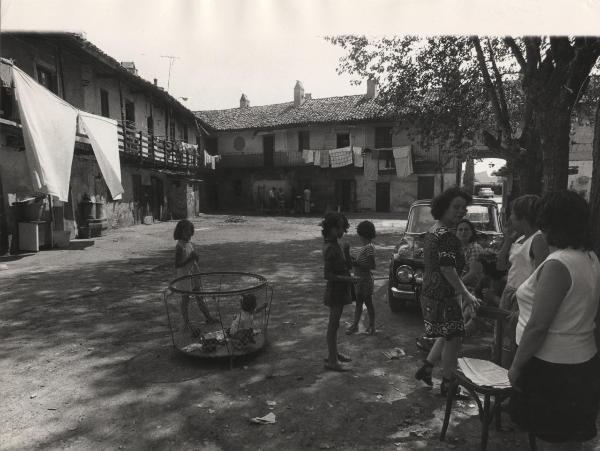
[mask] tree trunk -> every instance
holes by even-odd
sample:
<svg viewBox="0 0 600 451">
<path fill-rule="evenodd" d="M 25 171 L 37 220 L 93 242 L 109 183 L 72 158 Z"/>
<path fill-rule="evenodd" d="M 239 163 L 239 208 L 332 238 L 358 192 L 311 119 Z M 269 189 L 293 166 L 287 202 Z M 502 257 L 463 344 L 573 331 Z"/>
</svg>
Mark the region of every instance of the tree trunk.
<svg viewBox="0 0 600 451">
<path fill-rule="evenodd" d="M 597 254 L 600 256 L 600 101 L 596 108 L 594 127 L 593 150 L 593 167 L 590 198 L 591 216 L 591 229 L 593 234 L 594 248 Z"/>
<path fill-rule="evenodd" d="M 543 192 L 553 191 L 567 189 L 568 183 L 569 148 L 571 121 L 571 108 L 563 104 L 563 102 L 556 102 L 560 107 L 550 107 L 540 114 L 540 125 L 539 130 L 542 149 L 543 167 Z"/>
<path fill-rule="evenodd" d="M 474 194 L 474 160 L 471 158 L 467 158 L 465 166 L 465 173 L 463 179 L 463 190 L 470 194 Z"/>
</svg>

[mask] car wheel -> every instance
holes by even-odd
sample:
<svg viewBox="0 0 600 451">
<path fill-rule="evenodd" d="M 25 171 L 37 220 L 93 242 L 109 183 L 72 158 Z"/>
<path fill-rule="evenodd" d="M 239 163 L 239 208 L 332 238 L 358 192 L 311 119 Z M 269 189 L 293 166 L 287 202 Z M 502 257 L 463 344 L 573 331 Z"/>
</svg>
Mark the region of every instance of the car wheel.
<svg viewBox="0 0 600 451">
<path fill-rule="evenodd" d="M 388 301 L 390 308 L 390 310 L 394 313 L 399 313 L 403 311 L 406 305 L 406 301 L 400 299 L 394 298 L 393 294 L 392 293 L 391 288 L 388 281 Z"/>
</svg>

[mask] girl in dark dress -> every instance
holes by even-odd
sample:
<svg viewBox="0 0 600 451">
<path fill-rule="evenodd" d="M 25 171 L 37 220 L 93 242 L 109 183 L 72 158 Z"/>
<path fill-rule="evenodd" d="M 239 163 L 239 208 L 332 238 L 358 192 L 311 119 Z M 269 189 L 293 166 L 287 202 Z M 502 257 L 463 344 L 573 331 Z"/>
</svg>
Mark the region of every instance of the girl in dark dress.
<svg viewBox="0 0 600 451">
<path fill-rule="evenodd" d="M 325 305 L 329 307 L 329 319 L 327 333 L 328 356 L 325 366 L 326 370 L 337 371 L 343 371 L 347 370 L 339 363 L 351 361 L 348 357 L 344 356 L 337 351 L 337 334 L 339 327 L 339 322 L 345 305 L 352 303 L 351 288 L 352 284 L 358 280 L 350 275 L 351 262 L 347 260 L 338 241 L 348 229 L 349 225 L 345 216 L 339 213 L 328 213 L 321 224 L 323 236 L 325 240 L 323 249 L 324 263 L 324 277 L 327 281 L 324 299 Z"/>
<path fill-rule="evenodd" d="M 463 312 L 462 305 L 476 307 L 480 304 L 475 296 L 469 292 L 460 277 L 465 265 L 465 259 L 460 240 L 454 235 L 456 226 L 466 213 L 466 207 L 472 200 L 471 196 L 457 188 L 450 188 L 434 199 L 431 208 L 432 215 L 437 221 L 426 234 L 424 245 L 424 276 L 420 299 L 424 320 L 426 336 L 432 338 L 444 337 L 444 340 L 437 340 L 424 363 L 414 377 L 432 386 L 431 376 L 436 357 L 441 355 L 443 374 L 441 393 L 446 394 L 452 372 L 456 368 L 459 349 L 464 332 Z"/>
</svg>

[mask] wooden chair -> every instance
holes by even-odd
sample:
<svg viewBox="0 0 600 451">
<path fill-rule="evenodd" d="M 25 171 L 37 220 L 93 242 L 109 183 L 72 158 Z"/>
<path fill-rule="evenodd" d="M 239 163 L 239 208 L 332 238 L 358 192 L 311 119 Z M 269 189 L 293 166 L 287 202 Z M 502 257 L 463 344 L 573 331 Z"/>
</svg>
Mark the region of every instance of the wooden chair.
<svg viewBox="0 0 600 451">
<path fill-rule="evenodd" d="M 478 385 L 465 376 L 460 369 L 456 369 L 453 374 L 448 391 L 446 407 L 444 420 L 440 436 L 440 440 L 444 440 L 448 426 L 454 399 L 458 387 L 464 387 L 473 397 L 477 404 L 479 411 L 479 418 L 482 424 L 481 449 L 486 451 L 487 445 L 489 426 L 494 418 L 496 430 L 500 430 L 501 426 L 501 403 L 511 395 L 511 388 L 497 388 Z M 495 321 L 496 332 L 494 342 L 492 346 L 492 360 L 489 365 L 500 365 L 502 352 L 503 321 L 511 312 L 496 307 L 486 306 L 482 306 L 478 311 L 478 317 L 491 319 Z M 482 395 L 484 399 L 482 405 L 479 395 Z M 493 407 L 491 404 L 492 397 L 494 401 Z"/>
</svg>

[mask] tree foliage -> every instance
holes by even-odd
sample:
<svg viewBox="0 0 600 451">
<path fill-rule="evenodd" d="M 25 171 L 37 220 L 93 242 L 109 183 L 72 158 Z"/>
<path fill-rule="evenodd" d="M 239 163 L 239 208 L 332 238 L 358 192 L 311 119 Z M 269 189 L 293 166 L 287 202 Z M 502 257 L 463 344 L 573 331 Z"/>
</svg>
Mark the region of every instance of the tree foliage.
<svg viewBox="0 0 600 451">
<path fill-rule="evenodd" d="M 377 39 L 346 35 L 326 38 L 332 43 L 346 49 L 347 53 L 341 60 L 337 70 L 365 78 L 375 78 L 382 86 L 381 103 L 394 105 L 397 112 L 417 126 L 426 145 L 436 142 L 466 156 L 472 156 L 471 140 L 483 129 L 483 141 L 490 151 L 487 155 L 506 159 L 510 168 L 519 173 L 523 192 L 541 191 L 543 175 L 545 189 L 566 188 L 568 166 L 569 136 L 572 109 L 584 96 L 592 69 L 600 53 L 600 38 L 554 36 L 550 37 L 457 37 L 451 36 L 422 38 L 409 36 Z"/>
</svg>

